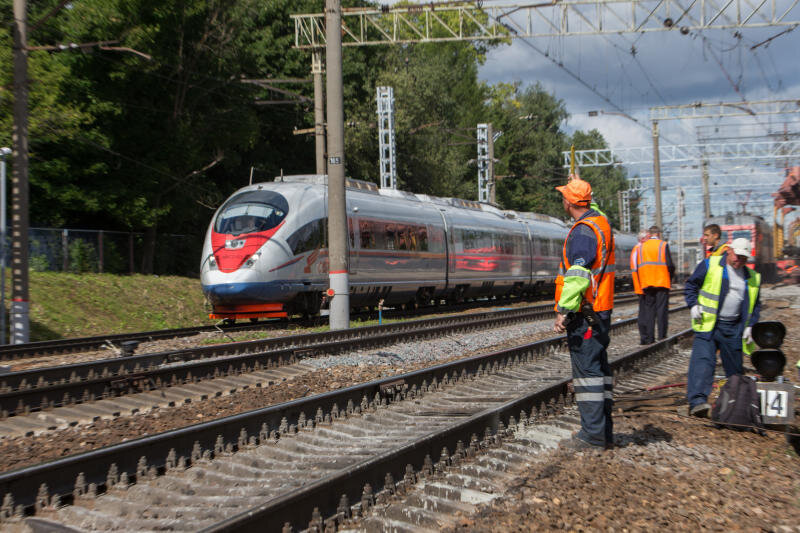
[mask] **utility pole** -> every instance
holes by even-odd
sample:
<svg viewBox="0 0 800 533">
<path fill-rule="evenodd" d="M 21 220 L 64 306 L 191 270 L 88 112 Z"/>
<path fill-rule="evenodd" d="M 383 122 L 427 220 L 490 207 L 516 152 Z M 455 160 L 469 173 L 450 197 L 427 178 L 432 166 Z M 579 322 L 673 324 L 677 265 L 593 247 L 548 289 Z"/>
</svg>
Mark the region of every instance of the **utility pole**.
<svg viewBox="0 0 800 533">
<path fill-rule="evenodd" d="M 639 222 L 639 230 L 642 231 L 647 229 L 648 217 L 648 208 L 646 198 L 641 198 L 640 202 L 641 210 L 641 216 Z"/>
<path fill-rule="evenodd" d="M 349 329 L 349 285 L 345 177 L 342 59 L 341 24 L 341 0 L 325 0 L 326 36 L 326 67 L 327 73 L 326 86 L 327 98 L 328 194 L 329 276 L 331 293 L 329 322 L 331 330 Z"/>
<path fill-rule="evenodd" d="M 323 80 L 324 67 L 321 49 L 314 49 L 312 53 L 312 71 L 314 87 L 314 124 L 316 172 L 319 175 L 327 174 L 327 169 L 325 153 L 325 122 L 324 103 Z"/>
<path fill-rule="evenodd" d="M 658 121 L 654 120 L 652 122 L 653 150 L 654 182 L 655 219 L 655 225 L 658 226 L 663 232 L 662 221 L 661 185 L 660 182 L 660 161 L 659 144 Z"/>
<path fill-rule="evenodd" d="M 702 165 L 702 181 L 703 195 L 704 217 L 704 221 L 711 217 L 710 201 L 709 188 L 709 182 L 708 161 L 703 158 Z"/>
<path fill-rule="evenodd" d="M 13 151 L 7 147 L 2 147 L 0 150 L 0 344 L 6 344 L 6 313 L 5 298 L 6 292 L 5 288 L 6 272 L 7 229 L 6 222 L 6 193 L 7 189 L 6 176 L 6 159 Z"/>
<path fill-rule="evenodd" d="M 489 203 L 494 205 L 496 202 L 496 186 L 494 174 L 494 145 L 495 135 L 492 124 L 490 122 L 488 125 L 487 139 L 488 143 L 488 171 Z"/>
<path fill-rule="evenodd" d="M 677 273 L 683 273 L 684 257 L 684 218 L 685 214 L 684 209 L 684 190 L 680 187 L 678 188 L 677 209 L 678 236 L 678 262 Z"/>
<path fill-rule="evenodd" d="M 12 183 L 12 205 L 11 209 L 12 221 L 12 294 L 10 338 L 13 345 L 29 342 L 29 299 L 28 258 L 29 254 L 28 233 L 29 218 L 28 151 L 28 125 L 27 28 L 26 0 L 13 0 L 14 25 L 13 50 L 14 84 L 14 121 L 12 133 L 13 164 Z"/>
</svg>

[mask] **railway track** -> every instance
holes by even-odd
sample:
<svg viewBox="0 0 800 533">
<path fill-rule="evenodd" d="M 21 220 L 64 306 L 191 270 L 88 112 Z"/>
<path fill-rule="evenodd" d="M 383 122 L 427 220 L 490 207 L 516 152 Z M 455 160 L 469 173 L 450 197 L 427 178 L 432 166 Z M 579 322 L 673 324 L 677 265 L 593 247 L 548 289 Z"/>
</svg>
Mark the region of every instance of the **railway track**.
<svg viewBox="0 0 800 533">
<path fill-rule="evenodd" d="M 0 493 L 4 494 L 0 515 L 7 521 L 35 511 L 45 518 L 86 529 L 108 528 L 208 530 L 280 530 L 285 522 L 298 529 L 333 519 L 339 523 L 369 507 L 372 502 L 409 487 L 413 479 L 443 472 L 446 467 L 503 439 L 506 427 L 529 423 L 570 400 L 570 364 L 564 336 L 484 355 L 476 356 L 382 380 L 366 383 L 128 442 L 0 475 Z M 635 318 L 612 325 L 612 366 L 616 374 L 658 354 L 670 351 L 686 331 L 660 343 L 632 351 L 626 349 L 637 335 Z M 565 431 L 541 437 L 550 444 L 565 435 Z"/>
<path fill-rule="evenodd" d="M 301 327 L 310 327 L 319 326 L 324 318 L 317 317 L 309 319 L 295 319 L 290 322 L 283 319 L 277 319 L 246 323 L 210 325 L 180 328 L 63 339 L 16 344 L 0 345 L 0 362 L 17 361 L 39 356 L 81 352 L 102 349 L 111 346 L 124 352 L 124 343 L 133 342 L 137 343 L 194 336 L 201 333 L 220 331 L 228 334 L 251 331 L 257 331 L 278 328 L 284 328 L 289 324 Z M 505 302 L 498 300 L 489 300 L 468 303 L 410 309 L 392 308 L 383 311 L 383 317 L 388 319 L 401 317 L 405 318 L 428 314 L 449 313 L 484 307 L 495 307 Z M 354 319 L 378 319 L 377 311 L 354 313 L 350 316 Z M 514 299 L 505 303 L 511 304 L 520 303 L 522 299 Z"/>
<path fill-rule="evenodd" d="M 272 369 L 312 356 L 386 345 L 413 339 L 430 338 L 460 332 L 553 317 L 552 303 L 535 306 L 403 322 L 380 326 L 374 326 L 200 347 L 27 370 L 0 375 L 0 419 L 61 407 L 91 403 L 99 399 L 129 395 L 226 377 L 235 381 L 247 380 L 246 374 L 258 374 L 250 382 L 239 385 L 260 386 L 275 379 Z M 635 300 L 631 295 L 617 298 L 618 304 Z"/>
</svg>

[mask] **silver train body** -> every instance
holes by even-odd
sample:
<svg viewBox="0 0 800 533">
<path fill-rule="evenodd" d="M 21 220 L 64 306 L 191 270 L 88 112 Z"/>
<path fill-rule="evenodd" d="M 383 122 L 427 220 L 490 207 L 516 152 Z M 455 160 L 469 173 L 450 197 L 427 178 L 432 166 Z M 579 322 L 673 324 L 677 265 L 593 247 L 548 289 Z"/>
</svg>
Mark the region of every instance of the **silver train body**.
<svg viewBox="0 0 800 533">
<path fill-rule="evenodd" d="M 349 235 L 349 260 L 350 302 L 353 307 L 400 304 L 526 294 L 552 289 L 557 273 L 563 243 L 570 227 L 550 216 L 501 210 L 486 204 L 457 199 L 432 197 L 394 190 L 378 189 L 375 184 L 347 179 L 346 203 Z M 201 265 L 202 288 L 213 309 L 210 317 L 228 319 L 288 316 L 295 313 L 316 314 L 324 300 L 324 294 L 329 285 L 326 241 L 327 223 L 327 176 L 308 175 L 277 178 L 275 182 L 255 184 L 238 190 L 216 212 L 206 235 Z M 629 281 L 629 254 L 636 242 L 636 236 L 616 233 L 616 275 L 619 282 Z"/>
</svg>

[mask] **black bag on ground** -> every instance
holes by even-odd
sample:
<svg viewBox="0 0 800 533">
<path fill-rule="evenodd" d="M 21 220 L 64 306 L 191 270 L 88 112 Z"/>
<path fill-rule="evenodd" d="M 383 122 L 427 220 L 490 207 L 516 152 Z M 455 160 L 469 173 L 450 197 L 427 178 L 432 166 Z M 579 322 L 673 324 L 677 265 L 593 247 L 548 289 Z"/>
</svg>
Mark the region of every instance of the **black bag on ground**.
<svg viewBox="0 0 800 533">
<path fill-rule="evenodd" d="M 760 402 L 755 380 L 743 375 L 737 374 L 729 377 L 725 384 L 721 389 L 718 397 L 712 409 L 711 417 L 718 427 L 726 427 L 741 431 L 752 430 L 762 434 L 763 425 L 760 410 Z"/>
</svg>

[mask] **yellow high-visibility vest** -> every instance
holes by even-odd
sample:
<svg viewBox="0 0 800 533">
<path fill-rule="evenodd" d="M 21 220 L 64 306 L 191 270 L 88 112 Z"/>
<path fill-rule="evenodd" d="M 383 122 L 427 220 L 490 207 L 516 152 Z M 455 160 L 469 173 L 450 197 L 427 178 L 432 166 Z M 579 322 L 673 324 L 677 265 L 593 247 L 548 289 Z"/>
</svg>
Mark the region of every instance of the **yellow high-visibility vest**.
<svg viewBox="0 0 800 533">
<path fill-rule="evenodd" d="M 697 303 L 700 307 L 703 316 L 698 320 L 692 319 L 692 329 L 697 332 L 709 332 L 713 330 L 717 319 L 724 268 L 720 263 L 723 256 L 712 256 L 708 258 L 709 266 L 702 286 L 697 299 Z M 751 274 L 747 280 L 748 301 L 748 312 L 744 323 L 746 328 L 752 315 L 759 289 L 761 276 L 755 270 L 751 270 Z M 748 355 L 754 351 L 756 347 L 754 343 L 747 343 L 743 338 L 742 343 L 743 352 Z"/>
</svg>

